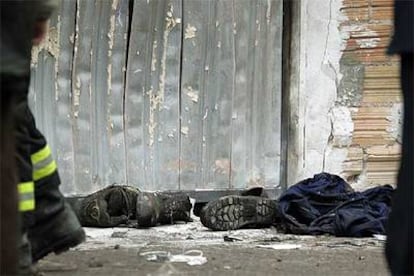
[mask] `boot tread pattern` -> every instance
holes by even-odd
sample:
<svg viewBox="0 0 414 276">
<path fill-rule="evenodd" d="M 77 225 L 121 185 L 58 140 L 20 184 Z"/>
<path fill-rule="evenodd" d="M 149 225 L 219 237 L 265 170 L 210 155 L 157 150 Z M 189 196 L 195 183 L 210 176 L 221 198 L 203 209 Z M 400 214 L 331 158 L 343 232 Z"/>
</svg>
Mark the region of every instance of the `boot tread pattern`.
<svg viewBox="0 0 414 276">
<path fill-rule="evenodd" d="M 276 217 L 276 211 L 277 207 L 275 202 L 269 199 L 253 196 L 226 196 L 210 203 L 206 205 L 204 211 L 201 216 L 201 221 L 204 226 L 214 230 L 232 230 L 242 228 L 250 225 L 265 226 L 270 226 L 274 221 Z"/>
</svg>

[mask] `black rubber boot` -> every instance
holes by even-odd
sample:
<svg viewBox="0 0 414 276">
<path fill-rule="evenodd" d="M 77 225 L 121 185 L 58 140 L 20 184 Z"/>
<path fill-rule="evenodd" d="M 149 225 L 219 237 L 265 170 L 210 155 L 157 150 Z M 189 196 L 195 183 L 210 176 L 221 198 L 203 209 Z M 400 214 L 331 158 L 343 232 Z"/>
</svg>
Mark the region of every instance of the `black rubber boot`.
<svg viewBox="0 0 414 276">
<path fill-rule="evenodd" d="M 119 225 L 128 223 L 129 219 L 135 218 L 137 197 L 140 193 L 138 189 L 130 186 L 122 185 L 112 185 L 87 196 L 76 202 L 72 202 L 72 205 L 82 225 L 82 226 L 97 227 L 115 227 Z"/>
<path fill-rule="evenodd" d="M 183 221 L 188 222 L 192 221 L 190 215 L 190 211 L 192 206 L 189 198 L 186 194 L 180 193 L 151 193 L 143 192 L 138 195 L 136 207 L 136 215 L 138 226 L 143 227 L 150 227 L 155 226 L 158 224 L 173 224 L 177 221 Z"/>
<path fill-rule="evenodd" d="M 21 234 L 21 238 L 19 241 L 18 251 L 19 255 L 18 262 L 18 271 L 17 275 L 34 275 L 35 271 L 32 265 L 32 261 L 31 248 L 30 243 L 27 236 L 27 231 L 23 230 Z"/>
<path fill-rule="evenodd" d="M 46 183 L 41 186 L 36 186 L 35 192 L 36 206 L 36 210 L 27 216 L 29 226 L 28 235 L 31 247 L 32 257 L 33 262 L 35 262 L 52 252 L 58 254 L 68 250 L 68 249 L 76 246 L 85 240 L 85 233 L 71 207 L 66 202 L 57 185 Z"/>
<path fill-rule="evenodd" d="M 203 225 L 213 230 L 221 231 L 252 227 L 259 228 L 269 227 L 278 219 L 278 210 L 276 201 L 264 197 L 254 196 L 235 196 L 226 196 L 214 201 L 208 203 L 201 211 L 200 218 Z"/>
</svg>

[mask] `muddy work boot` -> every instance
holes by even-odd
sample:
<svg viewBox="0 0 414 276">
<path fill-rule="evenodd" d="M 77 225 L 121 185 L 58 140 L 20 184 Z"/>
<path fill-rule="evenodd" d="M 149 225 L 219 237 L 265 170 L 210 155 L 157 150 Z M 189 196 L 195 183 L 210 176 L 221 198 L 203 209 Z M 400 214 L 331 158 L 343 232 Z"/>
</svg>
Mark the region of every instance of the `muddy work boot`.
<svg viewBox="0 0 414 276">
<path fill-rule="evenodd" d="M 200 215 L 200 219 L 203 225 L 213 230 L 223 231 L 226 230 L 233 230 L 243 228 L 262 228 L 271 226 L 276 220 L 278 216 L 278 210 L 276 201 L 264 197 L 254 196 L 226 196 L 214 201 L 209 202 L 202 210 Z"/>
<path fill-rule="evenodd" d="M 189 197 L 185 194 L 181 193 L 151 193 L 143 192 L 138 195 L 136 209 L 136 215 L 138 226 L 143 227 L 150 227 L 155 226 L 158 224 L 173 224 L 177 221 L 191 222 L 190 211 L 192 207 Z"/>
<path fill-rule="evenodd" d="M 130 186 L 122 185 L 112 185 L 103 189 L 91 194 L 77 202 L 72 203 L 72 205 L 82 225 L 82 226 L 95 227 L 115 227 L 122 224 L 127 224 L 130 219 L 134 219 L 136 214 L 136 206 L 137 198 L 140 192 L 138 189 Z"/>
<path fill-rule="evenodd" d="M 80 224 L 75 214 L 71 208 L 65 201 L 64 197 L 60 192 L 57 185 L 52 185 L 48 183 L 36 188 L 35 192 L 36 204 L 36 210 L 27 215 L 28 235 L 30 243 L 33 263 L 52 252 L 58 254 L 68 250 L 68 249 L 76 246 L 85 240 L 85 233 Z"/>
</svg>

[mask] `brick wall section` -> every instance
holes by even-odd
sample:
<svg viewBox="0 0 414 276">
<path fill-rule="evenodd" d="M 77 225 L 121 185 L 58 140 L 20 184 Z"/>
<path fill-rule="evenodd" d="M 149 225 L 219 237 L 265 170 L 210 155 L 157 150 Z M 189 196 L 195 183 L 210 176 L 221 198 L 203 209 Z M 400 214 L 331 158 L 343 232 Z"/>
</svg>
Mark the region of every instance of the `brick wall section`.
<svg viewBox="0 0 414 276">
<path fill-rule="evenodd" d="M 384 184 L 394 184 L 399 164 L 400 143 L 398 142 L 399 114 L 401 98 L 400 93 L 398 58 L 389 56 L 385 54 L 392 33 L 393 23 L 393 0 L 344 0 L 342 11 L 348 19 L 340 25 L 341 31 L 349 34 L 340 65 L 350 68 L 359 68 L 358 75 L 344 76 L 346 78 L 361 78 L 360 84 L 359 95 L 353 95 L 358 101 L 348 101 L 347 106 L 353 109 L 354 131 L 352 141 L 344 167 L 343 175 L 351 182 L 363 184 L 362 188 L 369 186 Z M 351 80 L 347 83 L 359 83 Z"/>
</svg>

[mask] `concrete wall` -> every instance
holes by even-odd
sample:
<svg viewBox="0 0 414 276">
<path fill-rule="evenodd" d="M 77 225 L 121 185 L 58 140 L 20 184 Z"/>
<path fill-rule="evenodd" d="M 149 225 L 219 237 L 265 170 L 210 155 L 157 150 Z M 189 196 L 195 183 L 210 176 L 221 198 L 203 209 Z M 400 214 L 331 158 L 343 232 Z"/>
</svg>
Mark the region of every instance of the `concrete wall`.
<svg viewBox="0 0 414 276">
<path fill-rule="evenodd" d="M 398 75 L 398 60 L 385 54 L 392 30 L 392 0 L 303 0 L 293 2 L 300 12 L 294 12 L 293 36 L 292 51 L 293 73 L 291 78 L 290 101 L 292 107 L 290 133 L 292 143 L 288 151 L 288 186 L 300 180 L 322 171 L 338 174 L 347 179 L 355 188 L 360 189 L 379 184 L 395 184 L 395 177 L 398 168 L 401 120 L 401 108 Z"/>
</svg>

